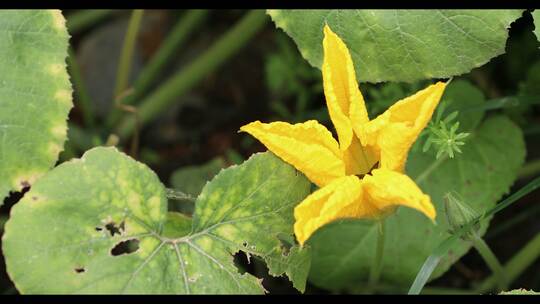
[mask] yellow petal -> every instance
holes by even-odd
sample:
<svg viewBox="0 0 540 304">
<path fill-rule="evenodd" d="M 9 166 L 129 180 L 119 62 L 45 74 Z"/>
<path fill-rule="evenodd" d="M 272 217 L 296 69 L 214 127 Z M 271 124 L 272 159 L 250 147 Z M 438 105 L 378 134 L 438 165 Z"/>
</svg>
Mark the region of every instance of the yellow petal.
<svg viewBox="0 0 540 304">
<path fill-rule="evenodd" d="M 303 173 L 314 183 L 321 187 L 329 183 L 335 179 L 345 175 L 345 169 L 341 152 L 336 141 L 325 127 L 314 120 L 311 120 L 306 122 L 292 125 L 284 122 L 263 123 L 256 121 L 242 127 L 240 130 L 247 132 L 259 140 L 271 151 L 286 162 L 290 164 Z"/>
<path fill-rule="evenodd" d="M 357 176 L 345 176 L 312 193 L 301 202 L 294 210 L 295 222 L 294 229 L 296 237 L 301 245 L 318 229 L 324 225 L 338 219 L 347 218 L 355 218 L 360 217 L 365 214 L 376 212 L 376 210 L 368 205 L 362 205 L 362 187 L 361 182 Z"/>
<path fill-rule="evenodd" d="M 343 151 L 350 146 L 353 136 L 353 129 L 352 124 L 362 124 L 368 122 L 368 117 L 363 97 L 358 88 L 353 62 L 347 47 L 341 39 L 326 25 L 324 28 L 324 37 L 323 42 L 324 56 L 322 68 L 324 90 L 328 109 L 331 119 L 336 129 L 340 143 L 340 147 Z"/>
<path fill-rule="evenodd" d="M 411 96 L 397 102 L 386 111 L 373 120 L 359 128 L 355 129 L 364 145 L 370 145 L 375 147 L 374 149 L 380 153 L 380 164 L 382 168 L 403 172 L 408 152 L 420 133 L 426 126 L 430 119 L 443 94 L 446 84 L 441 81 L 418 92 Z"/>
<path fill-rule="evenodd" d="M 371 175 L 366 175 L 362 180 L 362 185 L 364 193 L 364 198 L 370 204 L 379 209 L 382 213 L 397 206 L 401 205 L 413 208 L 423 213 L 433 221 L 436 215 L 436 210 L 431 202 L 430 197 L 422 192 L 412 179 L 405 175 L 397 172 L 386 169 L 374 169 Z"/>
<path fill-rule="evenodd" d="M 409 125 L 418 133 L 425 127 L 430 120 L 432 115 L 442 96 L 446 86 L 446 83 L 442 82 L 438 82 L 418 92 L 413 95 L 399 101 L 390 107 L 387 111 L 391 112 L 391 122 L 403 122 Z"/>
</svg>

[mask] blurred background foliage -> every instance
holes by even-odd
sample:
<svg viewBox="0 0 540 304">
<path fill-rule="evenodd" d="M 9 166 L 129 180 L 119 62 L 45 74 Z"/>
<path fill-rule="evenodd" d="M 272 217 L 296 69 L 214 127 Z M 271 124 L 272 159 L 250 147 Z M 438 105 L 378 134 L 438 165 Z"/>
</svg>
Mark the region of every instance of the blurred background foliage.
<svg viewBox="0 0 540 304">
<path fill-rule="evenodd" d="M 74 108 L 70 115 L 68 140 L 60 162 L 79 157 L 89 148 L 99 145 L 117 145 L 151 167 L 168 186 L 196 196 L 205 183 L 222 168 L 241 162 L 255 152 L 264 151 L 264 147 L 249 136 L 238 133 L 239 127 L 254 120 L 300 122 L 315 118 L 331 129 L 322 88 L 321 72 L 303 59 L 292 39 L 276 27 L 263 12 L 251 13 L 241 10 L 176 11 L 172 10 L 147 10 L 141 14 L 125 79 L 128 86 L 117 90 L 118 68 L 125 42 L 126 31 L 134 22 L 131 11 L 97 10 L 65 10 L 72 49 L 68 63 L 74 90 Z M 453 80 L 466 80 L 487 97 L 490 111 L 504 112 L 523 128 L 526 138 L 527 160 L 535 164 L 522 172 L 513 189 L 523 185 L 540 170 L 540 117 L 539 113 L 540 79 L 540 44 L 533 33 L 534 25 L 530 12 L 525 12 L 523 16 L 512 24 L 505 54 L 492 59 L 489 63 Z M 494 218 L 485 238 L 502 263 L 507 260 L 540 230 L 538 196 L 527 196 Z M 465 292 L 489 276 L 490 272 L 476 252 L 470 251 L 444 275 L 430 284 L 425 292 Z M 394 102 L 426 86 L 429 80 L 412 83 L 360 83 L 371 117 L 380 114 Z M 263 263 L 253 259 L 249 265 L 245 256 L 238 254 L 235 259 L 240 268 L 264 278 L 264 287 L 272 293 L 296 293 L 287 279 L 269 277 Z M 540 291 L 540 260 L 536 260 L 512 285 Z M 17 293 L 6 274 L 3 261 L 0 265 L 0 293 Z M 10 207 L 21 197 L 13 194 L 0 209 L 0 228 L 6 220 Z M 190 213 L 190 200 L 170 200 L 171 208 Z M 145 107 L 143 103 L 159 98 L 166 106 L 159 113 Z M 309 284 L 306 293 L 328 293 Z M 423 137 L 441 136 L 428 128 Z M 132 123 L 132 132 L 121 128 Z M 446 132 L 450 132 L 452 125 L 450 117 Z M 119 102 L 132 107 L 118 107 Z M 449 117 L 450 111 L 440 118 Z"/>
</svg>

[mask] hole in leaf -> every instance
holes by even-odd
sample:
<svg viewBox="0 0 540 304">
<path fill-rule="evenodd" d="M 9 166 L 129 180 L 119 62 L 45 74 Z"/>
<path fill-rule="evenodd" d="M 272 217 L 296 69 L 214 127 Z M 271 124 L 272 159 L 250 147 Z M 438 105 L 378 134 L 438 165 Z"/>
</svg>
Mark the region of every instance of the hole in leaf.
<svg viewBox="0 0 540 304">
<path fill-rule="evenodd" d="M 124 241 L 120 242 L 114 246 L 111 250 L 111 255 L 116 256 L 122 255 L 125 254 L 130 254 L 136 252 L 139 248 L 139 240 L 137 239 L 131 239 Z"/>
<path fill-rule="evenodd" d="M 86 271 L 84 267 L 78 267 L 74 269 L 75 272 L 81 274 L 79 273 L 84 273 Z"/>
<path fill-rule="evenodd" d="M 240 274 L 245 274 L 246 272 L 262 280 L 261 284 L 269 293 L 284 294 L 299 294 L 299 293 L 285 275 L 275 277 L 269 274 L 268 266 L 266 264 L 259 256 L 253 256 L 248 263 L 248 254 L 242 251 L 238 251 L 234 256 L 234 263 Z"/>
<path fill-rule="evenodd" d="M 111 222 L 105 225 L 105 227 L 109 232 L 111 236 L 114 236 L 116 234 L 117 234 L 121 235 L 123 232 L 125 228 L 125 224 L 123 220 L 118 226 L 113 222 Z M 97 228 L 96 229 L 97 231 Z"/>
<path fill-rule="evenodd" d="M 291 235 L 281 234 L 277 236 L 280 241 L 280 248 L 282 252 L 282 256 L 285 257 L 289 256 L 290 250 L 293 245 L 294 239 L 291 239 Z"/>
<path fill-rule="evenodd" d="M 247 272 L 251 273 L 254 271 L 252 262 L 250 264 L 250 259 L 248 255 L 249 255 L 242 251 L 238 251 L 240 252 L 235 253 L 233 261 L 240 274 L 244 274 Z"/>
</svg>

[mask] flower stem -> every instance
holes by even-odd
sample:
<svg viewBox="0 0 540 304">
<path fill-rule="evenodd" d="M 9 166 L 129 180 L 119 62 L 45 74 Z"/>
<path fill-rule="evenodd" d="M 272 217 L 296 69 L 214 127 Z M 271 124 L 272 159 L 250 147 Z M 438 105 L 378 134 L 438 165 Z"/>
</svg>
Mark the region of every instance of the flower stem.
<svg viewBox="0 0 540 304">
<path fill-rule="evenodd" d="M 172 105 L 179 100 L 177 97 L 182 95 L 200 81 L 203 77 L 207 75 L 218 67 L 239 50 L 259 31 L 268 20 L 268 18 L 263 10 L 253 10 L 248 13 L 212 46 L 190 64 L 172 77 L 143 100 L 139 108 L 141 123 L 144 124 L 153 119 Z M 126 116 L 115 129 L 118 134 L 123 138 L 129 137 L 134 130 L 135 122 Z"/>
<path fill-rule="evenodd" d="M 473 233 L 471 239 L 475 248 L 480 254 L 491 270 L 496 280 L 499 291 L 503 291 L 507 290 L 508 284 L 505 277 L 503 268 L 497 258 L 489 247 L 482 238 L 475 233 Z"/>
<path fill-rule="evenodd" d="M 115 89 L 113 99 L 115 99 L 123 93 L 127 89 L 129 76 L 131 68 L 132 59 L 136 41 L 137 36 L 140 26 L 144 10 L 137 9 L 132 12 L 127 29 L 121 53 L 117 72 Z"/>
<path fill-rule="evenodd" d="M 378 224 L 377 244 L 376 246 L 375 259 L 371 266 L 368 284 L 369 290 L 374 290 L 374 289 L 378 282 L 382 268 L 382 263 L 384 251 L 385 239 L 385 229 L 384 220 L 380 220 Z"/>
<path fill-rule="evenodd" d="M 139 74 L 133 85 L 134 89 L 133 93 L 122 100 L 122 104 L 133 104 L 139 100 L 157 80 L 158 74 L 161 70 L 174 56 L 181 45 L 207 17 L 209 10 L 203 10 L 195 9 L 188 11 L 180 17 L 180 19 L 163 42 L 159 49 Z M 111 128 L 121 117 L 122 112 L 118 109 L 114 109 L 109 116 L 107 120 L 107 127 Z"/>
<path fill-rule="evenodd" d="M 516 254 L 504 265 L 503 270 L 506 276 L 506 280 L 510 283 L 514 280 L 540 257 L 540 233 L 537 233 L 535 237 L 531 240 Z M 494 274 L 483 281 L 476 290 L 476 292 L 481 293 L 485 293 L 493 289 L 494 285 L 496 285 L 497 279 Z"/>
</svg>

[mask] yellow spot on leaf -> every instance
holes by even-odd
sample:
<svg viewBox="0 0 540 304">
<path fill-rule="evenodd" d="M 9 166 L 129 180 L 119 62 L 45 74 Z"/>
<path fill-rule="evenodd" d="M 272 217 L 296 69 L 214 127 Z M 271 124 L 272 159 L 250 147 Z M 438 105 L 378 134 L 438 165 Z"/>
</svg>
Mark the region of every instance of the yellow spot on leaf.
<svg viewBox="0 0 540 304">
<path fill-rule="evenodd" d="M 65 25 L 66 21 L 60 10 L 54 9 L 56 10 L 50 10 L 51 13 L 53 17 L 53 26 L 58 30 L 63 30 L 67 27 Z"/>
<path fill-rule="evenodd" d="M 54 98 L 58 101 L 62 103 L 69 104 L 71 104 L 72 100 L 72 93 L 70 90 L 66 90 L 63 89 L 59 90 L 55 93 Z"/>
<path fill-rule="evenodd" d="M 201 249 L 207 252 L 211 252 L 212 250 L 212 240 L 208 237 L 199 237 L 196 242 Z"/>
<path fill-rule="evenodd" d="M 235 239 L 237 235 L 237 228 L 230 224 L 225 224 L 227 225 L 222 225 L 215 229 L 216 233 L 226 239 Z"/>
<path fill-rule="evenodd" d="M 54 156 L 57 157 L 62 150 L 63 152 L 63 146 L 57 143 L 53 142 L 49 144 L 48 149 L 49 153 Z"/>
<path fill-rule="evenodd" d="M 162 220 L 161 206 L 160 202 L 161 202 L 160 198 L 157 196 L 152 196 L 148 201 L 150 212 L 150 216 L 153 220 L 157 222 L 161 220 Z"/>
<path fill-rule="evenodd" d="M 67 134 L 67 128 L 65 124 L 63 123 L 62 123 L 52 127 L 51 132 L 54 137 L 58 139 L 62 139 L 66 138 Z"/>
<path fill-rule="evenodd" d="M 137 252 L 140 258 L 143 259 L 147 258 L 156 248 L 156 247 L 160 245 L 161 241 L 157 239 L 153 238 L 147 238 L 141 238 L 140 241 L 139 245 L 139 249 Z"/>
<path fill-rule="evenodd" d="M 51 75 L 56 76 L 61 75 L 65 70 L 65 66 L 61 64 L 51 64 L 48 66 L 48 70 Z"/>
</svg>

